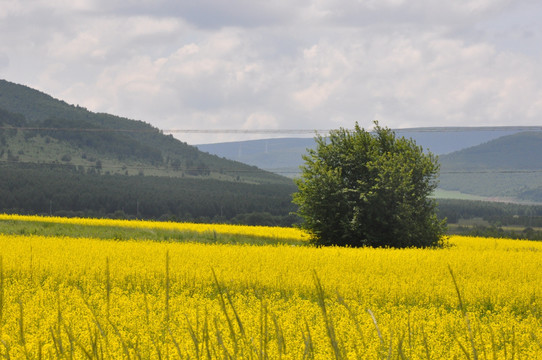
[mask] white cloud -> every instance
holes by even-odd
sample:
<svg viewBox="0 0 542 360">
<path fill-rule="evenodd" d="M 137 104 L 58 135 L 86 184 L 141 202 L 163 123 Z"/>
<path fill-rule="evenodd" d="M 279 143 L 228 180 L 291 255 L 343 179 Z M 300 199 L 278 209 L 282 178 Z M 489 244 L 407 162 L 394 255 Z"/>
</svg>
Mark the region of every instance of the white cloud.
<svg viewBox="0 0 542 360">
<path fill-rule="evenodd" d="M 55 96 L 91 109 L 147 121 L 162 129 L 180 128 L 225 129 L 269 126 L 276 129 L 350 127 L 356 121 L 368 127 L 375 118 L 390 127 L 456 125 L 538 124 L 542 114 L 542 72 L 539 68 L 542 52 L 538 45 L 542 39 L 542 28 L 538 20 L 542 14 L 542 4 L 528 0 L 470 0 L 447 2 L 428 0 L 363 0 L 355 2 L 342 0 L 308 0 L 265 2 L 238 0 L 226 3 L 209 0 L 199 2 L 166 0 L 150 1 L 61 0 L 20 2 L 0 0 L 0 77 L 32 86 Z M 189 141 L 197 143 L 197 136 L 177 135 Z M 223 140 L 235 135 L 218 135 Z"/>
</svg>

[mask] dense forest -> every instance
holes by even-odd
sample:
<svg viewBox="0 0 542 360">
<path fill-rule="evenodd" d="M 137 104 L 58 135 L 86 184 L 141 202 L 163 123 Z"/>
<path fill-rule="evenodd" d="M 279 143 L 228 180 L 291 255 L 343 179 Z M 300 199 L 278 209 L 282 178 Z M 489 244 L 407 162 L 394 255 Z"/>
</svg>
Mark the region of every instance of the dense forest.
<svg viewBox="0 0 542 360">
<path fill-rule="evenodd" d="M 441 218 L 446 218 L 449 225 L 449 233 L 470 235 L 477 236 L 484 236 L 538 240 L 542 240 L 542 205 L 531 205 L 482 201 L 441 199 L 438 202 L 438 216 Z"/>
<path fill-rule="evenodd" d="M 542 151 L 542 132 L 531 130 L 501 137 L 476 146 L 440 156 L 439 160 L 441 167 L 439 182 L 439 187 L 448 190 L 453 190 L 468 194 L 490 197 L 504 197 L 533 202 L 542 202 L 542 192 L 540 186 L 540 175 L 542 171 L 542 159 L 539 155 Z"/>
<path fill-rule="evenodd" d="M 0 212 L 27 214 L 46 214 L 65 216 L 82 216 L 194 221 L 203 222 L 246 223 L 255 222 L 268 225 L 290 225 L 297 220 L 290 213 L 294 208 L 291 202 L 291 194 L 295 189 L 294 185 L 263 185 L 221 181 L 210 179 L 172 178 L 148 176 L 136 176 L 93 174 L 82 172 L 75 167 L 44 165 L 14 164 L 3 164 L 0 168 Z"/>
<path fill-rule="evenodd" d="M 86 171 L 79 167 L 66 165 L 2 163 L 0 167 L 0 212 L 68 216 L 81 216 L 191 221 L 290 226 L 298 222 L 297 216 L 291 214 L 297 210 L 291 201 L 291 195 L 298 189 L 292 184 L 259 185 L 233 181 L 229 182 L 212 179 L 179 178 L 171 177 L 111 175 Z M 537 236 L 535 228 L 542 228 L 542 206 L 463 200 L 438 200 L 438 217 L 447 219 L 449 224 L 459 224 L 468 219 L 480 219 L 476 227 L 464 228 L 451 227 L 452 231 L 464 233 L 468 230 L 473 234 L 484 232 L 493 236 L 503 233 L 502 227 L 515 227 L 522 231 L 526 229 Z"/>
</svg>

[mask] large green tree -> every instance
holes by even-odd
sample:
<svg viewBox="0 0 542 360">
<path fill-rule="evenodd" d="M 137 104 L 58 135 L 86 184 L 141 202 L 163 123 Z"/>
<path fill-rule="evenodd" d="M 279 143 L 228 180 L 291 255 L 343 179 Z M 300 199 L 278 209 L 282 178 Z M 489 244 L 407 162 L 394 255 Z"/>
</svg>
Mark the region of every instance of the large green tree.
<svg viewBox="0 0 542 360">
<path fill-rule="evenodd" d="M 436 219 L 436 201 L 429 197 L 436 187 L 439 168 L 437 157 L 425 151 L 412 140 L 397 136 L 389 129 L 380 127 L 376 121 L 374 130 L 369 133 L 356 124 L 354 131 L 342 129 L 331 131 L 328 137 L 316 136 L 316 149 L 310 149 L 304 157 L 305 163 L 302 167 L 302 176 L 296 180 L 298 192 L 294 194 L 294 202 L 299 206 L 298 213 L 304 221 L 302 225 L 312 236 L 313 243 L 320 245 L 395 247 L 425 247 L 441 245 L 446 226 L 445 221 Z"/>
</svg>

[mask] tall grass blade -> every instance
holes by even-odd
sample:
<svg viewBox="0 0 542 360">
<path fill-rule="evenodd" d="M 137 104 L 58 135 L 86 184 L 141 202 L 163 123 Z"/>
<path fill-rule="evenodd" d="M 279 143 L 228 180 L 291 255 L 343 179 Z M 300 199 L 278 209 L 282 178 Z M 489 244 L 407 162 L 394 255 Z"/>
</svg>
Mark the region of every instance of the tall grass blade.
<svg viewBox="0 0 542 360">
<path fill-rule="evenodd" d="M 186 321 L 188 326 L 189 333 L 193 342 L 196 353 L 196 359 L 200 360 L 199 341 L 195 332 L 189 320 L 187 315 L 185 314 Z"/>
<path fill-rule="evenodd" d="M 170 294 L 170 262 L 169 251 L 170 250 L 166 251 L 166 264 L 165 293 L 165 305 L 164 303 L 165 311 L 165 325 L 169 324 L 170 314 L 169 306 Z"/>
<path fill-rule="evenodd" d="M 66 324 L 64 324 L 64 328 L 70 342 L 71 343 L 77 345 L 88 359 L 93 359 L 92 355 L 85 347 L 75 336 L 70 326 Z"/>
<path fill-rule="evenodd" d="M 327 309 L 325 302 L 325 294 L 319 278 L 318 277 L 315 271 L 313 273 L 313 277 L 315 284 L 318 303 L 321 309 L 324 318 L 326 330 L 329 339 L 336 359 L 337 360 L 343 359 L 343 355 L 338 343 L 336 335 L 333 321 L 330 315 L 328 314 Z"/>
<path fill-rule="evenodd" d="M 6 350 L 6 354 L 5 355 L 6 360 L 10 360 L 11 359 L 10 355 L 10 351 L 11 349 L 8 343 L 1 339 L 0 340 L 0 341 L 4 346 Z"/>
<path fill-rule="evenodd" d="M 306 337 L 304 332 L 302 329 L 302 334 L 305 346 L 304 349 L 303 359 L 314 359 L 314 347 L 310 330 L 308 323 L 305 318 L 305 321 Z"/>
<path fill-rule="evenodd" d="M 351 307 L 346 303 L 344 299 L 341 295 L 337 293 L 337 299 L 338 303 L 345 307 L 348 312 L 350 317 L 354 323 L 357 332 L 360 340 L 361 340 L 363 346 L 366 347 L 365 337 L 363 332 L 360 326 L 360 323 L 357 317 L 357 316 Z"/>
<path fill-rule="evenodd" d="M 207 360 L 211 360 L 212 359 L 210 341 L 209 326 L 208 313 L 206 308 L 205 311 L 205 315 L 202 333 L 203 342 L 205 350 L 206 350 Z"/>
<path fill-rule="evenodd" d="M 155 350 L 157 354 L 158 359 L 161 360 L 162 358 L 162 354 L 159 347 L 154 338 L 154 337 L 151 336 L 151 340 L 154 346 Z"/>
<path fill-rule="evenodd" d="M 238 352 L 238 342 L 235 330 L 233 324 L 232 320 L 231 320 L 227 310 L 225 299 L 223 294 L 224 290 L 220 284 L 213 268 L 212 270 L 211 268 L 215 283 L 218 291 L 221 308 L 226 318 L 227 323 L 230 331 L 230 336 L 234 345 L 234 355 L 236 356 Z M 220 341 L 223 345 L 221 335 L 217 326 L 217 337 Z M 216 324 L 216 318 L 215 321 Z M 229 352 L 228 355 L 229 357 Z"/>
<path fill-rule="evenodd" d="M 109 350 L 110 352 L 109 345 L 109 339 L 106 331 L 104 327 L 101 323 L 98 316 L 87 300 L 84 296 L 82 289 L 81 289 L 81 296 L 83 301 L 87 308 L 90 312 L 92 316 L 97 329 L 96 334 L 96 351 L 99 351 L 96 356 L 100 356 L 103 360 L 104 356 L 103 354 L 104 348 L 98 341 L 98 333 L 102 337 L 105 343 L 105 348 L 106 354 L 110 357 Z"/>
<path fill-rule="evenodd" d="M 371 317 L 372 320 L 376 330 L 378 338 L 379 338 L 381 345 L 384 345 L 385 343 L 382 334 L 378 325 L 378 323 L 374 314 L 370 309 L 367 309 L 367 311 Z"/>
<path fill-rule="evenodd" d="M 19 332 L 19 343 L 24 346 L 26 345 L 25 335 L 24 330 L 24 313 L 23 304 L 21 299 L 18 299 L 17 301 L 19 305 L 19 316 L 18 320 Z"/>
<path fill-rule="evenodd" d="M 60 358 L 63 353 L 60 343 L 56 334 L 55 335 L 55 330 L 51 327 L 50 326 L 51 339 L 52 337 L 54 348 L 58 359 L 59 358 Z"/>
<path fill-rule="evenodd" d="M 474 337 L 466 309 L 462 300 L 461 294 L 456 280 L 454 274 L 450 265 L 448 265 L 448 268 L 453 281 L 458 298 L 461 311 L 463 315 L 465 322 L 467 333 L 469 339 L 474 360 L 478 360 L 478 356 L 476 348 L 474 341 Z"/>
<path fill-rule="evenodd" d="M 57 290 L 57 321 L 56 334 L 56 338 L 58 341 L 58 346 L 60 354 L 64 353 L 61 334 L 61 329 L 63 321 L 62 317 L 62 313 L 60 303 L 60 292 L 58 288 Z"/>
<path fill-rule="evenodd" d="M 128 360 L 131 360 L 131 357 L 129 352 L 128 347 L 124 338 L 120 332 L 115 324 L 110 320 L 109 319 L 109 323 L 113 329 L 115 333 L 119 338 L 122 346 L 123 351 L 125 355 Z"/>
<path fill-rule="evenodd" d="M 110 264 L 109 257 L 106 257 L 106 267 L 105 271 L 106 279 L 106 318 L 110 320 L 110 315 L 111 295 L 111 287 L 110 268 Z"/>
<path fill-rule="evenodd" d="M 466 358 L 470 360 L 471 358 L 469 354 L 469 353 L 465 347 L 457 337 L 453 333 L 454 340 L 457 342 L 460 347 L 460 348 L 465 355 Z"/>
<path fill-rule="evenodd" d="M 3 321 L 4 303 L 4 277 L 3 262 L 3 258 L 0 254 L 0 340 L 2 336 Z"/>
<path fill-rule="evenodd" d="M 278 319 L 276 315 L 272 313 L 272 319 L 274 324 L 275 330 L 275 334 L 277 341 L 277 346 L 279 354 L 279 359 L 281 359 L 283 354 L 287 354 L 286 347 L 286 343 L 283 331 Z"/>
<path fill-rule="evenodd" d="M 231 356 L 224 343 L 220 329 L 218 323 L 218 319 L 215 318 L 216 340 L 217 339 L 218 344 L 222 349 L 224 356 L 227 359 L 232 359 L 236 358 L 236 356 L 234 357 Z"/>
<path fill-rule="evenodd" d="M 263 298 L 260 301 L 261 306 L 260 307 L 260 343 L 258 355 L 259 359 L 267 359 L 268 334 L 268 312 L 266 303 L 263 302 Z"/>
<path fill-rule="evenodd" d="M 172 333 L 170 328 L 168 328 L 168 332 L 174 344 L 176 350 L 179 357 L 179 359 L 181 359 L 183 358 L 182 353 L 180 347 L 178 343 L 174 337 Z M 198 358 L 199 360 L 199 355 Z"/>
<path fill-rule="evenodd" d="M 25 357 L 30 360 L 30 355 L 28 352 L 25 335 L 24 322 L 24 312 L 23 303 L 21 299 L 19 298 L 17 302 L 18 302 L 19 306 L 19 316 L 18 320 L 19 330 L 19 341 L 22 346 L 23 346 Z"/>
<path fill-rule="evenodd" d="M 428 345 L 427 338 L 427 337 L 422 324 L 421 333 L 422 331 L 422 338 L 425 352 L 426 358 L 427 360 L 431 360 L 431 353 Z"/>
</svg>

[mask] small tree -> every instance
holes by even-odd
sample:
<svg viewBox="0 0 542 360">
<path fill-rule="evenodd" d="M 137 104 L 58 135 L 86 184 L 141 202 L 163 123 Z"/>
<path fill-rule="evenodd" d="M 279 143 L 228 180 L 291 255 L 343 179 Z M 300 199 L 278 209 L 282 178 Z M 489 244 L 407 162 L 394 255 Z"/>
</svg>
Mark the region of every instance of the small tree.
<svg viewBox="0 0 542 360">
<path fill-rule="evenodd" d="M 428 197 L 436 187 L 439 167 L 436 156 L 431 153 L 425 153 L 412 139 L 397 138 L 391 129 L 381 128 L 376 121 L 374 130 L 371 134 L 356 125 L 353 131 L 342 129 L 332 131 L 326 139 L 318 134 L 315 139 L 317 147 L 304 156 L 305 164 L 301 167 L 302 175 L 296 182 L 299 191 L 294 194 L 294 202 L 299 205 L 298 214 L 304 221 L 302 227 L 311 234 L 313 243 L 320 245 L 395 247 L 425 247 L 441 245 L 446 226 L 444 220 L 438 220 L 436 214 L 436 202 Z"/>
</svg>

